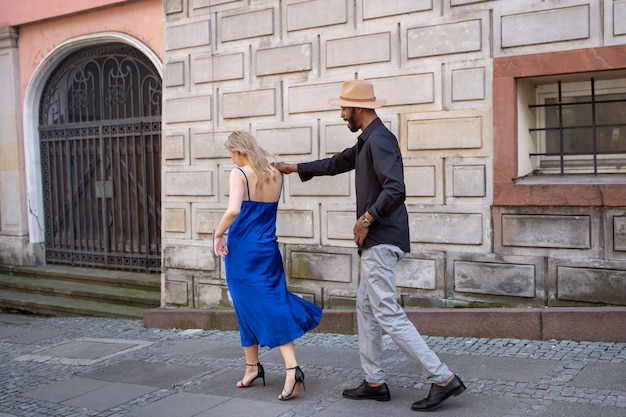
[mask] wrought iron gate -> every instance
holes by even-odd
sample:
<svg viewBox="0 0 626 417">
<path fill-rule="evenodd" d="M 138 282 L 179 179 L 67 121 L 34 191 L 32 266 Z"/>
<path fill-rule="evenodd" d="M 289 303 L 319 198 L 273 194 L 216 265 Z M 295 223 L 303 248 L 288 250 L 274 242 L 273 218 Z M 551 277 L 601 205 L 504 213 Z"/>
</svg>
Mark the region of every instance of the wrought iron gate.
<svg viewBox="0 0 626 417">
<path fill-rule="evenodd" d="M 161 266 L 160 220 L 161 216 L 160 182 L 161 114 L 161 79 L 151 62 L 136 49 L 119 42 L 80 50 L 63 61 L 48 80 L 41 99 L 39 129 L 43 191 L 44 198 L 46 259 L 48 263 L 159 273 Z"/>
</svg>

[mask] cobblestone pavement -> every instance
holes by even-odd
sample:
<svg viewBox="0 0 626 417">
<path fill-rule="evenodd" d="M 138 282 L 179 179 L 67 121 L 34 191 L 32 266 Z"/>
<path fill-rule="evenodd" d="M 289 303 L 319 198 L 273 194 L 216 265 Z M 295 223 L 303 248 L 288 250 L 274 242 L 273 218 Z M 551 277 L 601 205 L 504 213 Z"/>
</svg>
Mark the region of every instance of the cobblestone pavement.
<svg viewBox="0 0 626 417">
<path fill-rule="evenodd" d="M 245 361 L 237 332 L 144 328 L 142 321 L 96 318 L 54 318 L 0 313 L 0 417 L 76 416 L 133 417 L 275 416 L 280 417 L 305 416 L 340 417 L 421 415 L 410 410 L 410 404 L 428 394 L 429 384 L 398 350 L 389 337 L 385 336 L 387 382 L 393 395 L 390 402 L 352 401 L 341 398 L 343 388 L 359 385 L 363 378 L 358 359 L 357 335 L 309 333 L 296 341 L 299 362 L 305 373 L 306 390 L 292 401 L 282 402 L 276 399 L 283 385 L 284 369 L 278 349 L 262 349 L 260 359 L 267 373 L 266 387 L 258 380 L 250 389 L 236 389 L 233 384 L 243 375 Z M 464 394 L 446 401 L 435 413 L 441 416 L 494 416 L 507 417 L 530 416 L 548 417 L 555 416 L 626 416 L 626 343 L 615 343 L 438 337 L 425 337 L 427 343 L 464 381 L 468 389 Z"/>
</svg>

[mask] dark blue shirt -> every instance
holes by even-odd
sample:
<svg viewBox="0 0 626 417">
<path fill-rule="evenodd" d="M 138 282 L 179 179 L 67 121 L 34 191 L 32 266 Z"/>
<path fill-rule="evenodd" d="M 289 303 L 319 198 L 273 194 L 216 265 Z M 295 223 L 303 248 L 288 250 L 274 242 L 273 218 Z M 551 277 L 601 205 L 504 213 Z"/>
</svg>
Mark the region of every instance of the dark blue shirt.
<svg viewBox="0 0 626 417">
<path fill-rule="evenodd" d="M 358 138 L 356 144 L 331 157 L 310 162 L 298 163 L 298 173 L 302 181 L 307 181 L 316 176 L 341 174 L 354 169 L 357 206 L 356 213 L 358 218 L 367 211 L 376 221 L 372 224 L 362 247 L 367 248 L 380 244 L 392 244 L 406 252 L 410 251 L 408 215 L 404 202 L 406 197 L 402 157 L 396 137 L 384 125 L 380 119 L 376 117 L 365 129 Z"/>
</svg>

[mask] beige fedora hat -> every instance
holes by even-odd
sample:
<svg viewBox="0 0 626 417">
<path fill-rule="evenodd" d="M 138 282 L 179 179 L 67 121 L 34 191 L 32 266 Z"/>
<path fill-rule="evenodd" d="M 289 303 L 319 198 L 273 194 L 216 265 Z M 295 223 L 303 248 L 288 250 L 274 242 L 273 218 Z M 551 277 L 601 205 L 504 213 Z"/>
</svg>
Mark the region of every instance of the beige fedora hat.
<svg viewBox="0 0 626 417">
<path fill-rule="evenodd" d="M 385 99 L 375 99 L 373 84 L 367 81 L 359 80 L 348 80 L 343 83 L 342 86 L 339 98 L 332 98 L 328 100 L 328 104 L 344 107 L 349 107 L 375 109 L 384 105 L 388 101 Z"/>
</svg>

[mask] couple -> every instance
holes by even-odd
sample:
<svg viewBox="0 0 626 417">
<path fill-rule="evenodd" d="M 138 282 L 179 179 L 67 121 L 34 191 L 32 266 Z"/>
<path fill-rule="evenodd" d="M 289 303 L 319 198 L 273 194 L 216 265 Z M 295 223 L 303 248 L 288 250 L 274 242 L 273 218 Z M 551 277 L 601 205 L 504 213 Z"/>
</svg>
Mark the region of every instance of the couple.
<svg viewBox="0 0 626 417">
<path fill-rule="evenodd" d="M 396 271 L 399 260 L 410 250 L 402 156 L 396 138 L 383 124 L 374 110 L 384 105 L 386 100 L 376 100 L 372 83 L 359 80 L 343 82 L 340 98 L 330 99 L 329 103 L 340 107 L 342 118 L 352 132 L 362 131 L 355 145 L 330 158 L 300 164 L 270 163 L 267 159 L 272 156 L 259 146 L 252 135 L 239 131 L 231 134 L 225 145 L 237 167 L 231 171 L 229 182 L 230 191 L 228 207 L 215 232 L 214 253 L 224 258 L 227 282 L 234 304 L 247 366 L 243 379 L 236 384 L 240 388 L 250 387 L 259 377 L 265 385 L 265 373 L 258 356 L 258 346 L 278 347 L 285 363 L 286 375 L 284 387 L 277 399 L 288 400 L 295 398 L 304 387 L 304 374 L 297 363 L 293 341 L 319 325 L 322 313 L 321 308 L 287 291 L 282 260 L 275 234 L 277 208 L 282 186 L 282 175 L 297 172 L 303 182 L 320 175 L 334 175 L 355 170 L 357 218 L 353 227 L 354 237 L 361 258 L 360 277 L 356 306 L 358 323 L 360 359 L 366 378 L 357 388 L 343 390 L 343 396 L 349 399 L 387 401 L 391 399 L 383 368 L 382 331 L 386 332 L 403 352 L 432 383 L 427 397 L 412 404 L 412 409 L 418 411 L 433 410 L 449 397 L 459 395 L 466 389 L 461 379 L 450 371 L 427 345 L 396 300 Z M 228 229 L 228 243 L 223 237 Z"/>
</svg>

